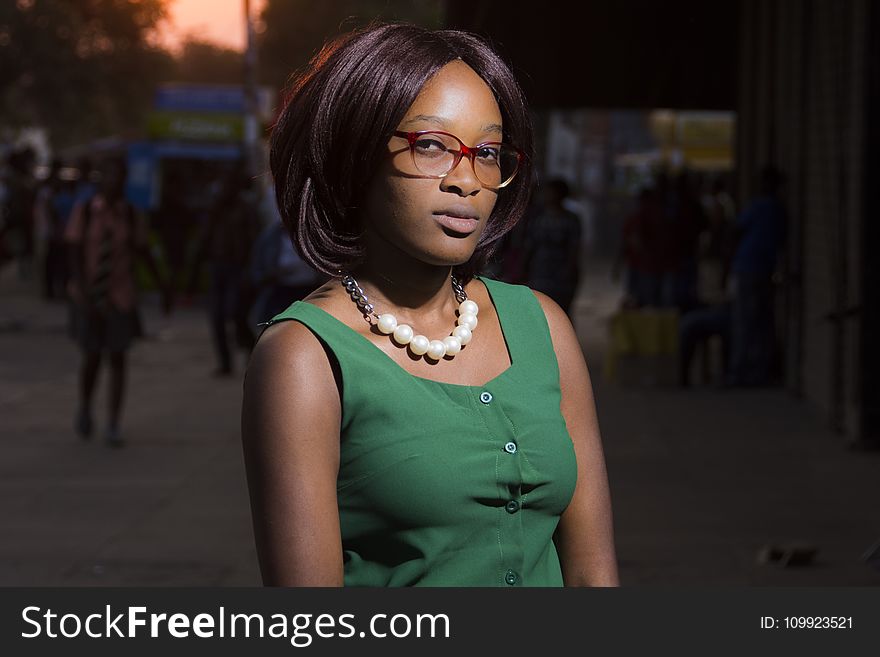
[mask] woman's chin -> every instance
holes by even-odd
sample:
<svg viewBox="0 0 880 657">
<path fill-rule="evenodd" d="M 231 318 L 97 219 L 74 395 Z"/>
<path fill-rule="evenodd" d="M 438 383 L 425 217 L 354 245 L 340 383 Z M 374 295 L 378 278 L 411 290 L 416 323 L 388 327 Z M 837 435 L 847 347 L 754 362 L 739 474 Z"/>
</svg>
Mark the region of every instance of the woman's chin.
<svg viewBox="0 0 880 657">
<path fill-rule="evenodd" d="M 473 254 L 473 250 L 463 250 L 452 253 L 445 253 L 441 254 L 435 253 L 424 256 L 423 261 L 431 265 L 446 267 L 456 267 L 467 263 L 471 258 Z"/>
</svg>

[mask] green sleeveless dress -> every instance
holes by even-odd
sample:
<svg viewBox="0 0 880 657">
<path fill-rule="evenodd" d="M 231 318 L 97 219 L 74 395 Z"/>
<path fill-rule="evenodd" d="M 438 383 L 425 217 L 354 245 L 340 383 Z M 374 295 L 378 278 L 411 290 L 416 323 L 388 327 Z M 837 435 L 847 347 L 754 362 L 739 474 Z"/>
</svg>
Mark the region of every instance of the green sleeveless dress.
<svg viewBox="0 0 880 657">
<path fill-rule="evenodd" d="M 335 355 L 342 377 L 341 454 L 337 490 L 346 586 L 460 586 L 464 587 L 523 586 L 546 587 L 563 585 L 559 560 L 552 536 L 573 494 L 577 476 L 575 453 L 560 407 L 559 371 L 544 311 L 530 289 L 478 276 L 487 288 L 498 315 L 512 366 L 483 385 L 471 386 L 438 382 L 410 374 L 369 340 L 314 304 L 298 300 L 267 323 L 296 320 L 308 327 Z"/>
</svg>

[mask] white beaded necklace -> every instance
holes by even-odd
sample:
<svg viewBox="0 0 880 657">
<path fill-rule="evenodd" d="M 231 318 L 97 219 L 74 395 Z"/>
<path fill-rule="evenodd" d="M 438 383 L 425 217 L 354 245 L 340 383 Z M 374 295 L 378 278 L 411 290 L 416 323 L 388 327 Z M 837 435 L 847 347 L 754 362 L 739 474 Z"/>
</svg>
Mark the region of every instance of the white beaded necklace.
<svg viewBox="0 0 880 657">
<path fill-rule="evenodd" d="M 407 345 L 415 355 L 426 355 L 435 360 L 448 356 L 452 357 L 460 351 L 462 346 L 468 344 L 472 337 L 472 332 L 478 324 L 477 316 L 479 311 L 477 303 L 468 299 L 464 289 L 454 276 L 451 277 L 451 282 L 456 298 L 459 302 L 457 325 L 448 336 L 440 340 L 429 340 L 426 336 L 415 333 L 412 327 L 406 324 L 399 324 L 395 316 L 390 313 L 377 314 L 360 286 L 350 273 L 340 271 L 342 284 L 367 320 L 371 317 L 376 319 L 377 327 L 381 333 L 392 336 L 398 344 Z"/>
</svg>

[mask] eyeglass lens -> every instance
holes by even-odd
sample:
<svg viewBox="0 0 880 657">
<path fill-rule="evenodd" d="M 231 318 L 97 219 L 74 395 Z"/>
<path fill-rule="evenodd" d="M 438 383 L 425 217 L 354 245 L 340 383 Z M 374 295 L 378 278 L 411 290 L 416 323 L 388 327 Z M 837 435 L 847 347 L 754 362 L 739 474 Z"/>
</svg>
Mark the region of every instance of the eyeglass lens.
<svg viewBox="0 0 880 657">
<path fill-rule="evenodd" d="M 461 148 L 460 143 L 451 136 L 437 133 L 426 133 L 418 137 L 412 148 L 415 165 L 422 174 L 441 177 L 448 174 L 455 164 L 456 154 Z M 488 187 L 499 187 L 510 181 L 515 174 L 519 163 L 518 154 L 514 148 L 503 144 L 491 143 L 480 147 L 476 150 L 473 160 L 474 173 L 482 184 Z"/>
</svg>

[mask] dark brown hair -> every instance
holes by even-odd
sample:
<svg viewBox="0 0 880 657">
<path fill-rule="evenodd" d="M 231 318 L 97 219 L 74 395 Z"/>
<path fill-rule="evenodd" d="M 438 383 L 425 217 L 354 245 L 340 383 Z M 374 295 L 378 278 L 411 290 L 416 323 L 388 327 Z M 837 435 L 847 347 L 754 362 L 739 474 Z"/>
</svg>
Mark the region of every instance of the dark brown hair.
<svg viewBox="0 0 880 657">
<path fill-rule="evenodd" d="M 521 219 L 527 205 L 532 173 L 532 125 L 525 98 L 511 70 L 478 35 L 452 30 L 433 31 L 409 24 L 380 24 L 350 33 L 326 44 L 305 70 L 293 77 L 271 138 L 270 162 L 280 214 L 298 252 L 315 270 L 331 276 L 358 263 L 363 257 L 357 208 L 392 135 L 426 82 L 445 65 L 458 58 L 472 68 L 491 89 L 501 110 L 505 140 L 527 154 L 513 183 L 500 191 L 496 205 L 471 259 L 454 270 L 463 285 L 479 273 L 499 244 L 499 239 Z"/>
</svg>

